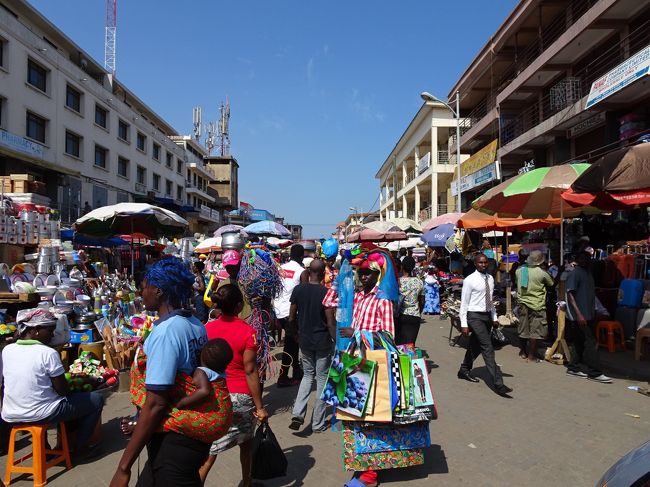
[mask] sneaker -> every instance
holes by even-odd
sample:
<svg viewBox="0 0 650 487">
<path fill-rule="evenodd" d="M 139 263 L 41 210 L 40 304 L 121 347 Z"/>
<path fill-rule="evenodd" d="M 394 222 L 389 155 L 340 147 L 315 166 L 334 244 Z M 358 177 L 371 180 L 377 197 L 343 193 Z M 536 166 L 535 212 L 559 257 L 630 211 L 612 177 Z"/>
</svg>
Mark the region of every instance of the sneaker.
<svg viewBox="0 0 650 487">
<path fill-rule="evenodd" d="M 290 426 L 289 424 L 289 429 L 296 431 L 298 431 L 303 424 L 303 420 L 299 418 L 295 417 L 291 420 Z"/>
<path fill-rule="evenodd" d="M 585 373 L 581 371 L 567 370 L 566 374 L 575 377 L 584 379 L 588 378 L 588 375 Z"/>
<path fill-rule="evenodd" d="M 596 377 L 588 377 L 588 379 L 594 381 L 602 383 L 611 383 L 613 382 L 611 378 L 603 374 L 600 375 Z"/>
</svg>

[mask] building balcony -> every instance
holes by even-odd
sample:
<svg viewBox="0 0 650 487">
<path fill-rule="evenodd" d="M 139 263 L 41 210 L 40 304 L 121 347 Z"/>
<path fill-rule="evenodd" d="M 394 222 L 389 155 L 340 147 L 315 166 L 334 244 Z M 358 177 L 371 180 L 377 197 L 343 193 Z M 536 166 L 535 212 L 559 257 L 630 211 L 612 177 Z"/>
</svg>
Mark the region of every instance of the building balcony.
<svg viewBox="0 0 650 487">
<path fill-rule="evenodd" d="M 205 191 L 195 186 L 191 182 L 186 182 L 185 185 L 186 193 L 189 195 L 193 195 L 198 196 L 207 201 L 211 203 L 215 203 L 215 198 L 211 196 Z"/>
<path fill-rule="evenodd" d="M 455 212 L 456 204 L 439 204 L 434 208 L 438 211 L 436 215 L 433 214 L 433 207 L 431 206 L 421 210 L 418 215 L 419 223 L 425 222 L 425 221 L 437 216 L 443 215 L 449 213 Z"/>
<path fill-rule="evenodd" d="M 212 172 L 202 163 L 193 162 L 189 162 L 187 165 L 191 172 L 195 173 L 205 179 L 209 182 L 215 181 L 215 178 Z"/>
<path fill-rule="evenodd" d="M 504 150 L 500 150 L 499 157 L 529 141 L 542 136 L 552 130 L 560 128 L 560 123 L 571 123 L 571 118 L 584 111 L 585 103 L 593 82 L 610 71 L 618 65 L 644 48 L 650 43 L 650 21 L 645 23 L 624 39 L 609 46 L 593 61 L 574 73 L 574 76 L 565 78 L 551 86 L 547 91 L 515 116 L 509 117 L 502 112 L 501 124 L 501 145 Z M 636 84 L 632 83 L 607 99 L 608 104 L 617 100 L 623 103 L 630 103 L 642 96 L 642 89 Z M 625 46 L 641 46 L 625 57 Z M 558 119 L 558 123 L 545 123 L 553 118 Z"/>
<path fill-rule="evenodd" d="M 216 210 L 214 210 L 205 205 L 201 205 L 199 209 L 199 218 L 212 222 L 217 223 L 221 223 L 220 213 Z"/>
</svg>

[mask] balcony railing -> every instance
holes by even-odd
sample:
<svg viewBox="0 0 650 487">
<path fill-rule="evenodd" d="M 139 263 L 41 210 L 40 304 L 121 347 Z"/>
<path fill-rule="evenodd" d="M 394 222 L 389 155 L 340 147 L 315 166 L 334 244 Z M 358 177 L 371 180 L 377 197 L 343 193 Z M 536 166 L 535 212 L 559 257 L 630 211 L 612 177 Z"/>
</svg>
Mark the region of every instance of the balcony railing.
<svg viewBox="0 0 650 487">
<path fill-rule="evenodd" d="M 629 57 L 624 55 L 626 46 L 633 46 L 637 49 L 629 49 L 630 56 L 646 46 L 650 41 L 650 21 L 647 21 L 628 36 L 606 49 L 595 59 L 582 68 L 575 72 L 573 77 L 566 78 L 549 89 L 543 97 L 530 105 L 515 117 L 508 119 L 502 115 L 501 126 L 501 144 L 505 145 L 539 124 L 578 101 L 590 91 L 592 82 L 600 77 Z"/>
<path fill-rule="evenodd" d="M 525 69 L 532 64 L 537 57 L 541 54 L 591 8 L 598 3 L 598 0 L 569 0 L 561 11 L 548 24 L 543 26 L 541 30 L 541 34 L 530 44 L 524 48 L 515 52 L 515 60 L 511 65 L 504 69 L 502 74 L 497 83 L 499 92 Z"/>
<path fill-rule="evenodd" d="M 496 107 L 496 97 L 493 95 L 487 95 L 482 101 L 478 103 L 470 113 L 460 120 L 461 136 L 488 114 L 492 109 Z"/>
<path fill-rule="evenodd" d="M 449 164 L 449 152 L 447 151 L 438 151 L 438 163 L 441 164 Z"/>
<path fill-rule="evenodd" d="M 200 215 L 205 218 L 208 219 L 215 221 L 219 224 L 220 216 L 220 215 L 218 211 L 212 209 L 205 205 L 201 205 L 199 211 Z"/>
</svg>

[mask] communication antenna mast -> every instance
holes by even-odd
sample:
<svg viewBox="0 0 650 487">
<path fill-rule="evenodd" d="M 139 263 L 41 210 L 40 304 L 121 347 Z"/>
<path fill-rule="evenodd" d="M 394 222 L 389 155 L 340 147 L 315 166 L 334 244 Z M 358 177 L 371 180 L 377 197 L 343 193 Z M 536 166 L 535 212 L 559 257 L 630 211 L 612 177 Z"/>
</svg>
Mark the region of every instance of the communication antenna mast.
<svg viewBox="0 0 650 487">
<path fill-rule="evenodd" d="M 220 151 L 220 155 L 223 156 L 229 155 L 230 145 L 229 130 L 230 108 L 229 101 L 227 98 L 225 105 L 222 103 L 220 107 L 220 119 L 218 123 L 218 144 Z"/>
<path fill-rule="evenodd" d="M 117 0 L 105 0 L 106 11 L 105 26 L 105 54 L 104 67 L 109 73 L 109 79 L 111 82 L 116 72 L 116 8 Z"/>
<path fill-rule="evenodd" d="M 208 155 L 210 155 L 212 150 L 215 145 L 214 137 L 216 132 L 216 123 L 210 122 L 205 126 L 206 134 L 205 145 L 208 151 Z"/>
<path fill-rule="evenodd" d="M 199 106 L 193 108 L 193 127 L 194 137 L 198 142 L 202 134 L 202 108 Z"/>
</svg>

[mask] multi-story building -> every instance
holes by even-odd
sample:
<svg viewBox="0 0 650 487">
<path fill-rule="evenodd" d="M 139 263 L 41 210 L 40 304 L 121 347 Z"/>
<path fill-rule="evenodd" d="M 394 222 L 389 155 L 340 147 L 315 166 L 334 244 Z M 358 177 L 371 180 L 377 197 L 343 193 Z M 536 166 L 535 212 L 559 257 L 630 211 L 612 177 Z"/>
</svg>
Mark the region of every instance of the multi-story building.
<svg viewBox="0 0 650 487">
<path fill-rule="evenodd" d="M 457 122 L 451 111 L 440 102 L 426 101 L 422 105 L 388 156 L 375 176 L 380 182 L 380 219 L 387 220 L 397 217 L 409 218 L 420 222 L 444 213 L 455 211 L 454 199 L 450 191 L 450 184 L 456 169 L 456 157 L 455 146 L 450 148 L 449 139 L 455 136 Z M 461 161 L 466 158 L 461 154 Z"/>
<path fill-rule="evenodd" d="M 183 203 L 186 218 L 190 224 L 190 232 L 208 234 L 220 226 L 222 220 L 219 210 L 213 207 L 216 202 L 216 198 L 208 193 L 208 186 L 214 179 L 214 175 L 207 167 L 203 159 L 207 156 L 207 151 L 200 143 L 190 136 L 171 136 L 170 139 L 185 150 L 185 172 L 186 176 L 185 187 L 186 199 Z M 182 171 L 183 167 L 179 165 L 176 169 Z"/>
<path fill-rule="evenodd" d="M 23 0 L 1 0 L 0 5 L 0 174 L 28 174 L 45 183 L 45 189 L 54 207 L 59 208 L 63 221 L 75 221 L 87 202 L 91 208 L 144 197 L 167 204 L 178 210 L 186 203 L 186 163 L 198 164 L 190 153 L 170 138 L 179 134 L 170 125 L 116 79 L 36 10 Z M 202 203 L 210 200 L 200 193 Z"/>
<path fill-rule="evenodd" d="M 339 223 L 337 226 L 337 231 L 339 235 L 339 241 L 345 241 L 348 236 L 360 229 L 361 225 L 365 223 L 368 223 L 379 220 L 380 214 L 379 212 L 358 212 L 358 211 L 349 214 L 344 222 Z"/>
<path fill-rule="evenodd" d="M 238 186 L 238 172 L 239 164 L 233 156 L 227 155 L 225 156 L 208 156 L 204 158 L 207 168 L 212 174 L 212 179 L 209 184 L 208 188 L 209 194 L 214 194 L 216 200 L 214 205 L 221 209 L 229 211 L 239 207 Z"/>
<path fill-rule="evenodd" d="M 636 139 L 650 128 L 650 96 L 648 70 L 650 63 L 650 2 L 634 0 L 522 0 L 489 40 L 449 92 L 452 99 L 459 90 L 461 97 L 461 113 L 464 117 L 460 142 L 462 151 L 473 154 L 497 140 L 496 159 L 501 163 L 502 177 L 506 178 L 532 167 L 555 165 L 574 160 L 591 160 L 605 152 Z M 486 188 L 475 186 L 462 194 L 467 203 Z M 483 165 L 495 161 L 483 156 Z M 478 172 L 485 167 L 477 164 L 472 168 Z"/>
</svg>

